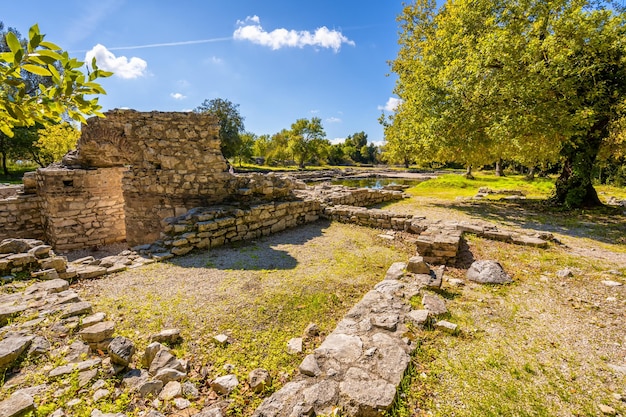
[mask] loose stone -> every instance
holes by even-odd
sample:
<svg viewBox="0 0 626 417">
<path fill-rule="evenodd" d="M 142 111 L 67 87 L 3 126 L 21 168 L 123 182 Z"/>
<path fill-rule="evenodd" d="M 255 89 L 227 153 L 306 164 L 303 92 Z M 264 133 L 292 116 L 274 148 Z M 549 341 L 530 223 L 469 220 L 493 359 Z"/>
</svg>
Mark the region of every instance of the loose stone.
<svg viewBox="0 0 626 417">
<path fill-rule="evenodd" d="M 287 346 L 287 352 L 291 354 L 297 354 L 302 353 L 303 349 L 303 339 L 301 338 L 293 338 L 288 341 Z"/>
<path fill-rule="evenodd" d="M 248 376 L 248 381 L 249 385 L 253 392 L 258 393 L 262 392 L 265 388 L 271 384 L 271 377 L 268 371 L 264 369 L 258 368 L 250 372 Z"/>
<path fill-rule="evenodd" d="M 222 376 L 217 378 L 212 381 L 210 385 L 213 390 L 219 394 L 226 395 L 230 394 L 239 383 L 237 377 L 231 373 L 230 375 Z"/>
</svg>

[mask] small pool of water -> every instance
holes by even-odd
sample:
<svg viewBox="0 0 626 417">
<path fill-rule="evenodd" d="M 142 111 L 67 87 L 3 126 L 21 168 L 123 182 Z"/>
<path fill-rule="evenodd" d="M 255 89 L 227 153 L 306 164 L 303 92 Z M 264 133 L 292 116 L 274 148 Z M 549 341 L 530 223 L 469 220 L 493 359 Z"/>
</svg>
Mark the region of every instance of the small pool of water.
<svg viewBox="0 0 626 417">
<path fill-rule="evenodd" d="M 423 182 L 423 180 L 396 178 L 359 178 L 357 179 L 343 179 L 330 181 L 334 185 L 342 185 L 352 187 L 366 188 L 377 189 L 381 189 L 389 185 L 405 185 L 411 187 Z"/>
</svg>

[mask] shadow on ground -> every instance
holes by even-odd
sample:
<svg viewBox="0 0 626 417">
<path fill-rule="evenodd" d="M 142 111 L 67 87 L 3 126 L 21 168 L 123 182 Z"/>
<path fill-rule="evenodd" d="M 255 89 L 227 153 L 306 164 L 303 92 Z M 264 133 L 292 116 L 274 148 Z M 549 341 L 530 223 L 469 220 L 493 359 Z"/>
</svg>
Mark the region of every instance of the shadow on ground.
<svg viewBox="0 0 626 417">
<path fill-rule="evenodd" d="M 497 222 L 507 227 L 551 232 L 572 237 L 584 237 L 608 244 L 626 244 L 626 216 L 622 209 L 608 206 L 585 210 L 578 210 L 564 211 L 547 205 L 544 200 L 480 200 L 478 201 L 461 201 L 434 203 L 433 206 L 461 211 L 469 216 L 492 222 Z"/>
<path fill-rule="evenodd" d="M 298 264 L 297 260 L 288 251 L 278 248 L 283 245 L 302 245 L 314 238 L 321 236 L 324 230 L 330 226 L 330 221 L 320 220 L 313 223 L 302 225 L 268 236 L 252 240 L 242 241 L 205 251 L 195 251 L 188 255 L 171 259 L 169 263 L 182 267 L 213 268 L 224 270 L 283 270 L 294 269 Z"/>
</svg>

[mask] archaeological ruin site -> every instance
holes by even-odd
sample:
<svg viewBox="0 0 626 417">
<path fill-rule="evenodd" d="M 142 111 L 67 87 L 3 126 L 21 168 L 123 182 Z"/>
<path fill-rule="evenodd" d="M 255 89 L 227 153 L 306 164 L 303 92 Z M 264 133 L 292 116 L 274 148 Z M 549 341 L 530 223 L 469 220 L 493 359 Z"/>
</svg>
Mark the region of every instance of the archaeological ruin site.
<svg viewBox="0 0 626 417">
<path fill-rule="evenodd" d="M 399 190 L 353 188 L 325 184 L 306 185 L 303 174 L 231 174 L 221 153 L 216 121 L 206 114 L 112 110 L 103 119 L 91 118 L 83 128 L 76 150 L 66 155 L 62 162 L 26 175 L 23 185 L 0 188 L 0 275 L 6 283 L 24 277 L 38 279 L 34 285 L 0 296 L 0 322 L 5 328 L 0 345 L 0 367 L 6 370 L 17 365 L 22 358 L 44 354 L 49 347 L 41 334 L 47 316 L 74 330 L 83 341 L 66 357 L 66 364 L 50 368 L 44 380 L 77 372 L 89 381 L 97 373 L 106 378 L 117 378 L 123 388 L 146 398 L 151 396 L 180 402 L 194 393 L 194 385 L 185 379 L 189 364 L 172 354 L 165 345 L 177 337 L 176 332 L 155 337 L 135 368 L 131 359 L 135 349 L 132 341 L 115 334 L 115 326 L 71 289 L 68 283 L 115 273 L 197 251 L 204 251 L 239 241 L 252 240 L 323 219 L 401 233 L 415 249 L 415 256 L 404 262 L 390 265 L 385 277 L 350 310 L 314 352 L 305 356 L 295 377 L 263 401 L 254 414 L 260 417 L 330 415 L 336 408 L 351 416 L 382 416 L 392 405 L 417 343 L 406 337 L 407 327 L 431 325 L 455 333 L 458 325 L 437 317 L 446 313 L 445 300 L 436 294 L 423 295 L 422 308 L 412 308 L 409 299 L 425 290 L 441 288 L 445 265 L 455 261 L 466 233 L 521 246 L 548 247 L 551 234 L 505 230 L 483 223 L 431 221 L 418 215 L 400 214 L 371 206 L 407 197 Z M 22 416 L 39 406 L 34 399 L 42 385 L 22 388 L 0 403 L 0 416 Z M 62 253 L 97 248 L 126 241 L 127 251 L 101 259 L 86 258 L 70 261 Z M 228 396 L 237 382 L 232 378 L 216 379 L 214 388 L 221 395 Z M 219 406 L 199 411 L 197 417 L 222 416 Z M 27 326 L 11 327 L 14 317 L 32 317 Z M 251 388 L 264 383 L 261 369 L 249 381 Z M 479 283 L 484 272 L 498 265 L 476 265 Z M 290 349 L 302 350 L 302 339 L 290 341 Z"/>
</svg>

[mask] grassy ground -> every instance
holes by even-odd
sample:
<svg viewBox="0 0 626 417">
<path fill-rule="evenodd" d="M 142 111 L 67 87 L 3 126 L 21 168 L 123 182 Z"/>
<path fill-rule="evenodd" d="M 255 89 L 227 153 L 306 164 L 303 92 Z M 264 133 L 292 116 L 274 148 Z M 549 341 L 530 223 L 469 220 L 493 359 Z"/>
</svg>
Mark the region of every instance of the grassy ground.
<svg viewBox="0 0 626 417">
<path fill-rule="evenodd" d="M 206 396 L 194 406 L 198 409 L 219 399 L 208 388 L 208 380 L 230 373 L 226 368 L 231 365 L 241 384 L 231 397 L 233 401 L 228 407 L 230 415 L 249 415 L 264 398 L 289 380 L 306 353 L 310 353 L 354 304 L 382 278 L 391 263 L 406 260 L 410 253 L 405 248 L 376 237 L 379 231 L 335 223 L 318 222 L 256 241 L 195 254 L 177 259 L 170 263 L 154 264 L 142 269 L 125 272 L 115 277 L 80 283 L 81 292 L 95 304 L 94 310 L 106 312 L 117 324 L 117 332 L 137 342 L 140 351 L 147 345 L 149 335 L 164 328 L 177 327 L 183 331 L 184 343 L 175 349 L 178 356 L 188 358 L 193 366 L 191 376 Z M 322 331 L 322 337 L 305 343 L 305 352 L 301 355 L 289 355 L 286 350 L 287 340 L 300 336 L 310 322 L 316 323 Z M 262 396 L 252 393 L 245 382 L 250 371 L 259 367 L 269 370 L 275 383 Z M 232 342 L 224 348 L 213 343 L 212 337 L 221 333 L 228 335 Z"/>
<path fill-rule="evenodd" d="M 450 174 L 407 190 L 414 197 L 385 206 L 389 210 L 423 215 L 432 220 L 481 220 L 512 228 L 552 231 L 563 244 L 544 250 L 468 237 L 464 259 L 497 259 L 514 279 L 513 285 L 494 287 L 469 284 L 459 288 L 443 283 L 451 317 L 462 329 L 456 336 L 430 330 L 417 333 L 421 343 L 392 416 L 602 416 L 601 406 L 610 407 L 618 415 L 626 416 L 626 377 L 614 371 L 610 365 L 626 365 L 626 286 L 607 287 L 602 280 L 626 281 L 626 216 L 621 209 L 607 208 L 566 213 L 545 206 L 541 201 L 552 191 L 551 181 L 540 179 L 529 183 L 518 176 L 502 179 L 480 174 L 474 182 Z M 96 280 L 79 282 L 75 287 L 83 297 L 117 323 L 117 334 L 132 338 L 143 351 L 151 334 L 165 328 L 180 327 L 185 341 L 174 349 L 178 356 L 191 360 L 190 376 L 204 395 L 191 406 L 196 409 L 221 400 L 208 387 L 209 380 L 229 372 L 230 364 L 241 383 L 228 406 L 229 415 L 250 415 L 260 401 L 291 378 L 304 355 L 312 351 L 356 302 L 381 279 L 392 262 L 407 260 L 415 250 L 398 241 L 390 242 L 377 237 L 380 231 L 335 223 L 319 222 L 265 238 L 195 254 Z M 286 344 L 290 338 L 299 336 L 311 321 L 322 329 L 321 337 L 306 343 L 303 355 L 287 355 Z M 528 200 L 469 199 L 482 185 L 494 189 L 523 189 Z M 269 370 L 274 383 L 262 396 L 251 392 L 246 383 L 248 372 L 260 366 Z M 146 404 L 144 400 L 123 396 L 98 408 L 107 411 L 123 411 L 135 417 Z M 50 393 L 42 410 L 54 410 L 81 392 L 77 389 L 57 398 Z M 602 198 L 626 196 L 624 189 L 599 188 Z M 212 342 L 213 335 L 225 332 L 232 342 L 224 348 Z M 464 278 L 464 268 L 450 267 L 445 276 Z M 571 277 L 560 278 L 556 272 L 568 267 L 574 271 Z M 79 416 L 79 407 L 90 410 L 89 399 L 73 410 Z M 159 408 L 166 414 L 173 410 L 167 401 Z M 38 365 L 33 364 L 33 383 L 37 381 Z"/>
<path fill-rule="evenodd" d="M 480 178 L 475 182 L 446 176 L 438 180 L 424 183 L 410 190 L 416 198 L 386 207 L 393 210 L 418 212 L 432 218 L 481 219 L 508 226 L 552 231 L 565 245 L 543 250 L 522 247 L 470 237 L 467 245 L 473 259 L 497 259 L 513 277 L 515 283 L 501 288 L 468 284 L 461 288 L 448 287 L 450 320 L 460 325 L 462 331 L 456 336 L 435 332 L 423 332 L 421 346 L 414 360 L 414 376 L 404 389 L 405 400 L 394 412 L 401 416 L 574 416 L 626 415 L 626 376 L 611 369 L 610 365 L 626 364 L 626 286 L 612 288 L 602 284 L 602 280 L 616 280 L 626 284 L 626 259 L 625 254 L 626 217 L 621 209 L 607 209 L 563 213 L 546 207 L 539 202 L 479 201 L 456 200 L 457 196 L 472 196 L 479 186 L 525 190 L 529 196 L 544 197 L 551 188 L 547 181 L 527 183 L 521 179 Z M 621 197 L 625 191 L 602 186 L 600 195 Z M 567 267 L 575 271 L 573 277 L 559 278 L 555 272 Z M 448 277 L 463 277 L 465 270 L 452 268 L 448 270 Z"/>
</svg>

